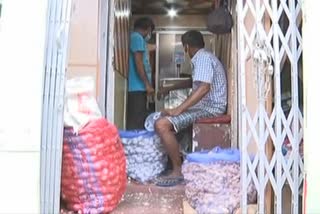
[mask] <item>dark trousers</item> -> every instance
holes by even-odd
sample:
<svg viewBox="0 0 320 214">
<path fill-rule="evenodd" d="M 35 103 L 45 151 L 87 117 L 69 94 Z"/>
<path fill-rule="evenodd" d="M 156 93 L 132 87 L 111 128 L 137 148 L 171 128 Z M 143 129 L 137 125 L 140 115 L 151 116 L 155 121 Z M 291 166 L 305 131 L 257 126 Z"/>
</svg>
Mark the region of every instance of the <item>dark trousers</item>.
<svg viewBox="0 0 320 214">
<path fill-rule="evenodd" d="M 147 109 L 147 99 L 146 92 L 143 92 L 140 91 L 136 92 L 128 92 L 127 113 L 127 121 L 126 126 L 127 130 L 140 129 L 144 129 L 144 122 L 148 114 L 152 112 L 152 109 Z"/>
</svg>

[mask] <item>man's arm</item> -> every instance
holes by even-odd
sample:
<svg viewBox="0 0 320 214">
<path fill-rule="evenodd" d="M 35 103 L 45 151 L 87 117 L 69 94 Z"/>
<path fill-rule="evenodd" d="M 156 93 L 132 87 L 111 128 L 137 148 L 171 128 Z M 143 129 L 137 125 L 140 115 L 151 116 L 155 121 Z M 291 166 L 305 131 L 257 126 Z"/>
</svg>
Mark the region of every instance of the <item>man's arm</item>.
<svg viewBox="0 0 320 214">
<path fill-rule="evenodd" d="M 135 52 L 134 55 L 135 62 L 137 69 L 138 73 L 146 88 L 147 93 L 150 94 L 154 93 L 154 90 L 148 79 L 144 68 L 143 59 L 143 52 L 142 52 L 138 51 L 140 52 Z"/>
<path fill-rule="evenodd" d="M 159 100 L 162 96 L 168 95 L 167 94 L 171 91 L 181 89 L 187 89 L 192 87 L 192 79 L 190 78 L 191 79 L 181 80 L 175 84 L 172 85 L 167 87 L 161 87 L 160 86 L 159 91 L 157 95 Z"/>
<path fill-rule="evenodd" d="M 164 110 L 165 113 L 171 116 L 176 116 L 184 112 L 189 108 L 195 105 L 196 104 L 210 91 L 211 85 L 210 83 L 201 82 L 198 88 L 191 93 L 191 94 L 184 102 L 174 109 L 170 109 Z"/>
<path fill-rule="evenodd" d="M 143 60 L 143 52 L 142 52 L 138 51 L 140 52 L 135 52 L 134 55 L 135 62 L 137 69 L 139 75 L 141 79 L 145 85 L 146 87 L 149 83 L 150 84 L 147 77 L 144 67 Z"/>
<path fill-rule="evenodd" d="M 191 94 L 181 105 L 177 107 L 181 113 L 185 111 L 189 108 L 193 106 L 199 102 L 210 90 L 211 88 L 211 84 L 203 82 L 201 82 L 198 88 L 194 91 Z"/>
</svg>

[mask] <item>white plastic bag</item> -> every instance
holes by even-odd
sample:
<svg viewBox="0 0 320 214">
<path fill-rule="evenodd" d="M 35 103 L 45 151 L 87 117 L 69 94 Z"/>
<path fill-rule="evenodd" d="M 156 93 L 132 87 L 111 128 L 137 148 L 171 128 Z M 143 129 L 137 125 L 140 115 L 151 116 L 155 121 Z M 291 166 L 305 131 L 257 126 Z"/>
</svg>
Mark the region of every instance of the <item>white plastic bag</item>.
<svg viewBox="0 0 320 214">
<path fill-rule="evenodd" d="M 96 101 L 94 94 L 95 89 L 95 85 L 94 81 L 92 77 L 80 77 L 67 80 L 66 87 L 65 105 L 64 112 L 64 125 L 73 128 L 76 133 L 83 127 L 91 120 L 101 118 L 102 116 L 101 112 Z"/>
</svg>

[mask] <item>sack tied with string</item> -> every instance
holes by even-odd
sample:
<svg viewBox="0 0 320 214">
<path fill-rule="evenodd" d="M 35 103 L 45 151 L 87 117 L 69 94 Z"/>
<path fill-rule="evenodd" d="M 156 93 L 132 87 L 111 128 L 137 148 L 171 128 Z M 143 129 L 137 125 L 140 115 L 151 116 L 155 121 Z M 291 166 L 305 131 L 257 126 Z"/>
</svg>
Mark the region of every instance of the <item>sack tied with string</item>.
<svg viewBox="0 0 320 214">
<path fill-rule="evenodd" d="M 61 189 L 61 195 L 69 210 L 82 213 L 107 213 L 113 210 L 119 203 L 125 191 L 126 185 L 126 161 L 123 147 L 116 127 L 104 118 L 100 116 L 101 114 L 92 92 L 94 88 L 92 82 L 89 78 L 82 78 L 67 81 L 67 97 L 66 102 L 68 107 L 64 114 L 69 116 L 65 121 L 62 166 Z"/>
</svg>

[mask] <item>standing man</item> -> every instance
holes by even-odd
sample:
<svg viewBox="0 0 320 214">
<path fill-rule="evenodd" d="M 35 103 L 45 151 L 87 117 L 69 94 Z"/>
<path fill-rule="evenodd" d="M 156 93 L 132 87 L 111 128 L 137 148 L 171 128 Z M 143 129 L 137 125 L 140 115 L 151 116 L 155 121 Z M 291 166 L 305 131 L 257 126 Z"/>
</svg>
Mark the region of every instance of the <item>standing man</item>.
<svg viewBox="0 0 320 214">
<path fill-rule="evenodd" d="M 148 114 L 147 107 L 147 96 L 154 96 L 154 89 L 151 83 L 151 68 L 149 60 L 149 53 L 147 45 L 147 41 L 151 38 L 152 31 L 154 30 L 154 24 L 152 20 L 148 17 L 143 17 L 138 19 L 134 23 L 134 30 L 131 34 L 130 38 L 129 65 L 128 88 L 128 94 L 127 117 L 127 129 L 144 129 L 144 121 Z"/>
<path fill-rule="evenodd" d="M 182 163 L 179 151 L 179 146 L 175 134 L 176 133 L 190 126 L 198 119 L 220 115 L 225 113 L 227 105 L 227 83 L 225 71 L 223 66 L 216 56 L 204 49 L 204 40 L 202 35 L 200 32 L 191 30 L 185 33 L 182 37 L 182 43 L 186 52 L 191 59 L 192 65 L 192 93 L 181 105 L 173 109 L 166 109 L 162 112 L 165 116 L 156 121 L 155 128 L 157 133 L 160 137 L 163 144 L 172 162 L 173 170 L 168 176 L 157 181 L 157 185 L 164 186 L 172 186 L 180 183 L 182 179 L 181 167 Z M 173 89 L 185 86 L 179 86 L 176 88 L 170 88 Z"/>
</svg>

